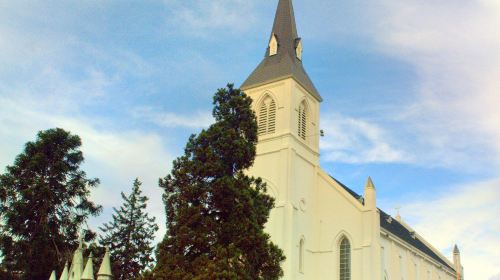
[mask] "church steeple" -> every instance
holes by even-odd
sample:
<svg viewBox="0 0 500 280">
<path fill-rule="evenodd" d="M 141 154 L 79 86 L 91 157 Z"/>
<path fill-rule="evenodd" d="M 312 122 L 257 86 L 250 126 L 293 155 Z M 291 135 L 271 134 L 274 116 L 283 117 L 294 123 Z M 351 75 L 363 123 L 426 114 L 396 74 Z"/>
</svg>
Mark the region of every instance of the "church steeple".
<svg viewBox="0 0 500 280">
<path fill-rule="evenodd" d="M 302 39 L 298 36 L 293 7 L 292 0 L 279 0 L 272 31 L 270 36 L 269 43 L 264 59 L 243 84 L 241 87 L 243 90 L 255 87 L 272 82 L 288 78 L 293 78 L 317 100 L 322 101 L 321 97 L 302 65 Z"/>
<path fill-rule="evenodd" d="M 297 31 L 293 7 L 291 0 L 279 0 L 278 7 L 276 13 L 271 36 L 274 35 L 278 38 L 279 42 L 280 51 L 287 52 L 292 57 L 296 56 L 295 48 L 296 48 L 297 41 L 300 41 Z"/>
</svg>

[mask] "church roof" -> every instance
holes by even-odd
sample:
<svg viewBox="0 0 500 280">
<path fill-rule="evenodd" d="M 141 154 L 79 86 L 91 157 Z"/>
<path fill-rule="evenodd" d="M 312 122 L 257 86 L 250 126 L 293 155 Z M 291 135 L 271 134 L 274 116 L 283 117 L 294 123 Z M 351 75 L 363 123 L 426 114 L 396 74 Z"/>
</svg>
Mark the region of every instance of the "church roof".
<svg viewBox="0 0 500 280">
<path fill-rule="evenodd" d="M 380 209 L 380 220 L 381 228 L 383 228 L 392 234 L 393 234 L 407 243 L 412 246 L 416 248 L 444 266 L 454 271 L 456 270 L 449 265 L 447 261 L 438 256 L 434 251 L 415 235 L 415 233 L 410 231 L 410 230 L 395 219 L 391 219 L 390 215 Z"/>
<path fill-rule="evenodd" d="M 301 60 L 297 57 L 296 48 L 301 39 L 298 36 L 293 8 L 292 0 L 279 0 L 271 36 L 276 36 L 278 43 L 278 50 L 276 55 L 270 55 L 270 49 L 268 48 L 262 61 L 242 85 L 241 87 L 243 90 L 271 82 L 291 77 L 295 80 L 318 100 L 322 101 L 321 97 L 305 70 Z"/>
<path fill-rule="evenodd" d="M 456 270 L 449 265 L 447 261 L 442 258 L 437 254 L 418 237 L 415 232 L 411 232 L 408 228 L 395 219 L 392 219 L 390 215 L 383 211 L 380 209 L 380 226 L 387 231 L 392 234 L 396 236 L 408 244 L 424 253 L 428 256 L 444 266 L 454 271 Z M 358 194 L 351 189 L 346 186 L 336 179 L 332 177 L 336 182 L 358 201 L 362 201 L 362 196 Z"/>
</svg>

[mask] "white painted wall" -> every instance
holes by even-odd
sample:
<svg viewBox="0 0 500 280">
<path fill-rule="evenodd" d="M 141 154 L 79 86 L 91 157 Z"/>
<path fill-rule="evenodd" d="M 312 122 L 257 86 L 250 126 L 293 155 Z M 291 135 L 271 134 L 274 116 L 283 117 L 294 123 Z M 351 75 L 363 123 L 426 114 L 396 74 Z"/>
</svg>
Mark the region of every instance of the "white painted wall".
<svg viewBox="0 0 500 280">
<path fill-rule="evenodd" d="M 381 254 L 384 272 L 389 276 L 388 279 L 393 280 L 439 280 L 455 280 L 456 276 L 454 272 L 451 271 L 439 263 L 430 258 L 418 250 L 408 245 L 389 233 L 383 231 L 381 235 L 381 245 L 383 249 L 381 250 L 385 254 Z"/>
<path fill-rule="evenodd" d="M 254 101 L 255 112 L 265 96 L 271 96 L 277 102 L 276 130 L 275 134 L 260 136 L 257 148 L 257 155 L 254 165 L 249 171 L 250 175 L 261 177 L 268 185 L 268 191 L 276 200 L 276 207 L 272 210 L 267 229 L 275 243 L 284 250 L 287 259 L 283 264 L 285 275 L 283 279 L 339 279 L 339 243 L 343 237 L 347 237 L 351 244 L 352 280 L 376 280 L 383 279 L 382 266 L 390 279 L 416 279 L 415 263 L 417 266 L 419 279 L 426 280 L 427 270 L 431 272 L 433 279 L 452 280 L 453 275 L 441 269 L 424 256 L 418 256 L 414 250 L 392 239 L 380 229 L 380 216 L 376 206 L 375 190 L 368 194 L 373 200 L 365 206 L 354 198 L 323 171 L 319 165 L 319 101 L 310 95 L 293 78 L 285 78 L 259 87 L 244 90 Z M 298 105 L 305 100 L 308 108 L 308 134 L 305 141 L 298 136 Z M 300 269 L 299 260 L 300 242 L 303 238 L 305 248 L 302 273 Z"/>
</svg>

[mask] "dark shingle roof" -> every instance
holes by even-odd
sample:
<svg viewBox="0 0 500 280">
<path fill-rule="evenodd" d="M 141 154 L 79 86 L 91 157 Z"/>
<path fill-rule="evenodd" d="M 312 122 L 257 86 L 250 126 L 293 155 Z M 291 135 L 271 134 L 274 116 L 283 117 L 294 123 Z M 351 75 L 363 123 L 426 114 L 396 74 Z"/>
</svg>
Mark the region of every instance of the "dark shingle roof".
<svg viewBox="0 0 500 280">
<path fill-rule="evenodd" d="M 447 267 L 453 271 L 455 271 L 447 262 L 440 257 L 430 248 L 423 242 L 417 237 L 415 238 L 413 237 L 415 233 L 411 232 L 410 230 L 395 219 L 392 219 L 388 214 L 383 211 L 379 209 L 380 211 L 380 221 L 381 227 L 388 231 L 404 241 L 410 245 L 416 248 L 438 262 Z M 391 220 L 390 224 L 388 220 Z"/>
<path fill-rule="evenodd" d="M 418 237 L 414 238 L 414 232 L 412 232 L 398 221 L 382 210 L 380 209 L 380 226 L 387 231 L 392 234 L 396 236 L 408 244 L 415 248 L 416 248 L 431 258 L 455 272 L 455 269 L 448 264 L 448 262 L 443 259 L 439 256 L 421 240 Z M 362 196 L 358 194 L 343 184 L 339 181 L 332 177 L 335 181 L 357 200 L 361 200 Z"/>
<path fill-rule="evenodd" d="M 342 187 L 352 196 L 357 200 L 360 201 L 362 201 L 362 196 L 358 194 L 336 179 L 334 177 L 330 176 L 334 181 L 335 181 Z"/>
<path fill-rule="evenodd" d="M 322 102 L 322 99 L 305 70 L 300 59 L 297 58 L 295 49 L 299 39 L 297 32 L 293 8 L 291 0 L 280 0 L 278 6 L 271 36 L 275 34 L 278 41 L 278 54 L 270 56 L 268 47 L 264 59 L 241 86 L 242 89 L 246 89 L 273 81 L 282 79 L 292 77 L 303 87 L 317 99 Z"/>
</svg>

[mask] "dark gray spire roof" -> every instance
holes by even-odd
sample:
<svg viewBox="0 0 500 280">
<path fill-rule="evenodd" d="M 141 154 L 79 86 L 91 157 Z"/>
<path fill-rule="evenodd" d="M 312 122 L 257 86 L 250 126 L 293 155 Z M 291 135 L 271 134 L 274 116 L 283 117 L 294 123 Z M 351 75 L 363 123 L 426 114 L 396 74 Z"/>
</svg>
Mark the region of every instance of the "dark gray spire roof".
<svg viewBox="0 0 500 280">
<path fill-rule="evenodd" d="M 305 70 L 300 59 L 296 57 L 296 48 L 300 38 L 298 37 L 294 13 L 293 9 L 292 0 L 279 0 L 273 27 L 270 39 L 274 34 L 277 38 L 278 42 L 278 54 L 270 56 L 268 47 L 264 59 L 242 85 L 241 88 L 246 89 L 264 84 L 270 82 L 290 77 L 294 78 L 298 83 L 314 96 L 317 100 L 322 101 L 321 97 Z"/>
</svg>

